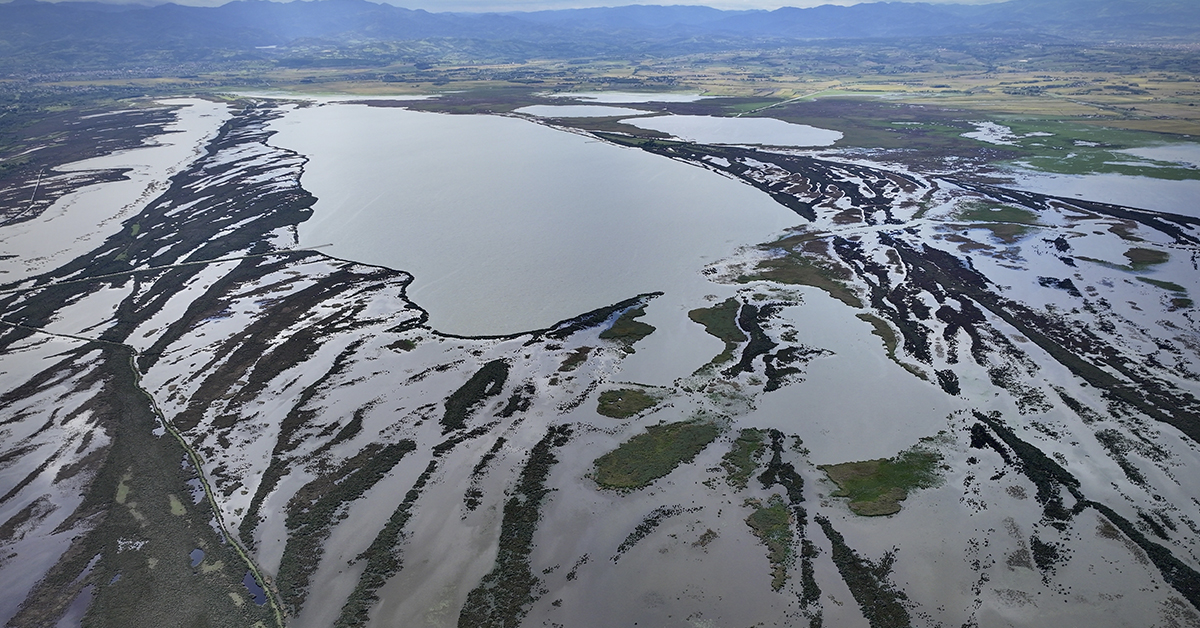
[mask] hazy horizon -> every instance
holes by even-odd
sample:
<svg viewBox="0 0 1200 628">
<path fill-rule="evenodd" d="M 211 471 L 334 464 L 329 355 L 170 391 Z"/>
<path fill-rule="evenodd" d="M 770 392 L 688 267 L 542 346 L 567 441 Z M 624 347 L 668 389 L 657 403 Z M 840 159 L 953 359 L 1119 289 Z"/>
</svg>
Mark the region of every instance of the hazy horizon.
<svg viewBox="0 0 1200 628">
<path fill-rule="evenodd" d="M 794 0 L 786 3 L 773 0 L 715 0 L 688 2 L 612 2 L 608 3 L 591 0 L 398 0 L 394 1 L 367 0 L 381 4 L 389 4 L 409 9 L 421 9 L 432 12 L 491 12 L 532 11 L 631 6 L 703 6 L 723 10 L 775 10 L 783 7 L 806 8 L 829 5 L 845 6 L 884 2 L 896 2 L 938 4 L 966 4 L 971 5 L 1000 3 L 1008 0 Z M 80 1 L 151 6 L 163 4 L 210 7 L 220 6 L 236 0 L 174 0 L 170 1 L 144 0 L 38 0 L 52 3 Z M 294 2 L 314 0 L 270 0 L 278 2 Z M 14 0 L 3 0 L 0 4 L 10 3 Z"/>
</svg>

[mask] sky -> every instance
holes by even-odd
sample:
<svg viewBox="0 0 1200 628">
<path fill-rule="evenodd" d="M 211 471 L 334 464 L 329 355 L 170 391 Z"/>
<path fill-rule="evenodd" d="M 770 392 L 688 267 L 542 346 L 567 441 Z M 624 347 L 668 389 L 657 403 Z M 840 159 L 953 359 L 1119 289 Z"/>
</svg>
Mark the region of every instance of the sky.
<svg viewBox="0 0 1200 628">
<path fill-rule="evenodd" d="M 455 11 L 471 12 L 529 11 L 607 6 L 621 6 L 635 4 L 684 5 L 705 6 L 727 10 L 775 9 L 786 6 L 803 8 L 829 4 L 846 5 L 859 4 L 864 0 L 627 0 L 623 1 L 605 0 L 369 0 L 375 2 L 383 2 L 412 9 L 423 9 L 433 12 Z M 215 6 L 224 4 L 230 0 L 90 0 L 121 4 L 162 4 L 167 1 L 172 1 L 176 4 L 195 6 Z M 921 1 L 933 3 L 983 4 L 1005 0 L 890 0 L 895 1 Z"/>
<path fill-rule="evenodd" d="M 635 4 L 684 5 L 700 5 L 729 10 L 765 9 L 772 10 L 785 6 L 801 8 L 832 4 L 845 5 L 860 4 L 862 0 L 686 0 L 629 0 L 622 2 L 599 0 L 393 0 L 388 3 L 413 9 L 423 9 L 431 11 L 526 11 L 604 6 L 619 6 Z M 942 3 L 981 4 L 1000 0 L 918 0 L 927 2 Z M 898 0 L 903 1 L 919 1 L 915 0 Z"/>
</svg>

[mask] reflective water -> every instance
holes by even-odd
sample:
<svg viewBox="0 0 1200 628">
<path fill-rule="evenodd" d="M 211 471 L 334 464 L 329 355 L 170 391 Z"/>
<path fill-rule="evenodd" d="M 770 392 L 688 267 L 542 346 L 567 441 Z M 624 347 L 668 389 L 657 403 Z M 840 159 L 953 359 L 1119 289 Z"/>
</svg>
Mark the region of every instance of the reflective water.
<svg viewBox="0 0 1200 628">
<path fill-rule="evenodd" d="M 70 604 L 64 614 L 55 625 L 55 628 L 79 628 L 82 624 L 84 618 L 94 596 L 95 588 L 95 584 L 89 584 L 84 586 L 80 592 Z"/>
<path fill-rule="evenodd" d="M 261 606 L 265 604 L 267 600 L 265 591 L 258 583 L 255 579 L 252 571 L 247 571 L 244 576 L 242 583 L 252 598 L 255 604 Z"/>
<path fill-rule="evenodd" d="M 752 188 L 706 170 L 512 118 L 485 116 L 456 116 L 350 105 L 328 105 L 291 111 L 273 126 L 280 131 L 271 141 L 310 156 L 301 183 L 318 197 L 314 216 L 298 228 L 302 246 L 333 244 L 321 250 L 334 256 L 409 271 L 415 275 L 409 295 L 431 314 L 431 324 L 442 331 L 461 334 L 503 334 L 535 329 L 648 291 L 667 291 L 694 278 L 703 264 L 731 253 L 738 245 L 761 242 L 801 219 Z"/>
<path fill-rule="evenodd" d="M 1135 148 L 1117 151 L 1135 156 L 1158 161 L 1174 162 L 1191 166 L 1195 168 L 1200 168 L 1200 143 L 1185 143 Z"/>
<path fill-rule="evenodd" d="M 1200 217 L 1200 180 L 1187 180 L 1177 181 L 1107 173 L 1084 175 L 1049 175 L 1025 171 L 1018 174 L 1016 181 L 1011 187 L 1065 197 L 1071 197 L 1138 208 Z"/>
<path fill-rule="evenodd" d="M 577 93 L 547 94 L 552 97 L 571 98 L 602 103 L 633 103 L 662 102 L 666 103 L 677 102 L 694 102 L 707 97 L 699 94 L 671 93 L 623 92 L 581 92 Z"/>
<path fill-rule="evenodd" d="M 919 379 L 888 358 L 878 337 L 872 334 L 870 324 L 855 317 L 851 309 L 819 290 L 805 287 L 803 305 L 785 309 L 779 316 L 794 323 L 799 343 L 830 351 L 834 354 L 816 359 L 808 365 L 803 381 L 764 395 L 758 402 L 756 411 L 737 419 L 741 424 L 762 428 L 769 427 L 800 436 L 811 451 L 810 459 L 815 465 L 889 457 L 913 445 L 918 438 L 934 434 L 944 427 L 947 415 L 963 406 L 961 398 L 948 396 L 935 384 Z"/>
<path fill-rule="evenodd" d="M 723 117 L 684 115 L 673 115 L 627 120 L 622 122 L 641 128 L 661 131 L 689 141 L 712 144 L 758 144 L 770 146 L 790 146 L 795 147 L 831 145 L 842 137 L 842 132 L 798 124 L 794 124 L 771 118 Z"/>
<path fill-rule="evenodd" d="M 515 110 L 516 112 L 543 117 L 601 117 L 635 115 L 641 115 L 649 112 L 623 107 L 616 107 L 600 105 L 532 105 Z"/>
</svg>

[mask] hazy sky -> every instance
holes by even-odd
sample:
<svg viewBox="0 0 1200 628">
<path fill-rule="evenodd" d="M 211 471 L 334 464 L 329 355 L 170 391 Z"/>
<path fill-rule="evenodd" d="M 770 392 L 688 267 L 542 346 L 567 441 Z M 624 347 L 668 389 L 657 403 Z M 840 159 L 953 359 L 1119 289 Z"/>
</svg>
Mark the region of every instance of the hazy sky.
<svg viewBox="0 0 1200 628">
<path fill-rule="evenodd" d="M 685 5 L 701 5 L 724 9 L 762 9 L 773 10 L 783 6 L 804 7 L 833 4 L 844 5 L 860 4 L 862 0 L 672 0 L 447 0 L 369 0 L 375 2 L 385 1 L 390 4 L 412 9 L 423 9 L 434 12 L 453 11 L 473 12 L 496 11 L 527 11 L 605 6 L 621 6 L 634 4 Z M 224 4 L 230 0 L 93 0 L 104 2 L 127 4 L 162 4 L 168 1 L 183 5 L 200 6 L 214 6 Z M 936 3 L 982 4 L 1005 0 L 890 0 L 895 1 L 920 1 Z"/>
<path fill-rule="evenodd" d="M 629 0 L 622 2 L 599 0 L 393 0 L 388 3 L 415 9 L 419 8 L 433 11 L 523 11 L 604 6 L 619 6 L 635 4 L 686 5 L 701 5 L 724 9 L 764 9 L 773 10 L 784 6 L 801 7 L 808 7 L 831 4 L 848 5 L 860 3 L 864 0 L 698 0 L 691 1 L 667 0 Z M 979 4 L 1001 0 L 918 0 L 928 2 L 948 2 L 967 4 Z"/>
</svg>

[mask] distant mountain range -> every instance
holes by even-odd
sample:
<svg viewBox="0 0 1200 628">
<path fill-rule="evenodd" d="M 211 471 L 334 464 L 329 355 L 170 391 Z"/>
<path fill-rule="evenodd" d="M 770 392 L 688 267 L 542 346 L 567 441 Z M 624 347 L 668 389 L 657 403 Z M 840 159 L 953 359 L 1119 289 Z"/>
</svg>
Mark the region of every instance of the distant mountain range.
<svg viewBox="0 0 1200 628">
<path fill-rule="evenodd" d="M 243 51 L 316 42 L 341 44 L 383 41 L 468 40 L 478 42 L 509 42 L 528 53 L 542 49 L 593 55 L 645 45 L 716 49 L 830 39 L 913 38 L 937 36 L 1042 36 L 1089 41 L 1143 41 L 1196 42 L 1200 32 L 1200 2 L 1187 0 L 1020 0 L 984 5 L 879 3 L 765 11 L 725 11 L 699 6 L 636 6 L 497 14 L 435 13 L 358 0 L 320 0 L 282 3 L 263 0 L 240 0 L 217 7 L 115 5 L 89 2 L 46 3 L 33 0 L 19 0 L 0 5 L 0 55 L 15 59 L 55 58 L 60 62 L 88 62 L 90 46 L 108 51 L 100 57 L 109 58 L 121 51 L 142 55 L 149 51 L 170 51 L 173 59 L 208 55 L 214 50 Z"/>
<path fill-rule="evenodd" d="M 726 11 L 694 6 L 632 6 L 511 14 L 522 20 L 575 29 L 662 31 L 666 29 L 681 35 L 734 35 L 806 40 L 843 38 L 914 37 L 974 33 L 995 33 L 1050 34 L 1069 37 L 1111 39 L 1181 37 L 1194 37 L 1200 30 L 1200 3 L 1188 0 L 1013 0 L 1001 3 L 983 5 L 880 2 L 845 6 L 827 5 L 804 9 L 787 7 L 772 11 Z"/>
</svg>

